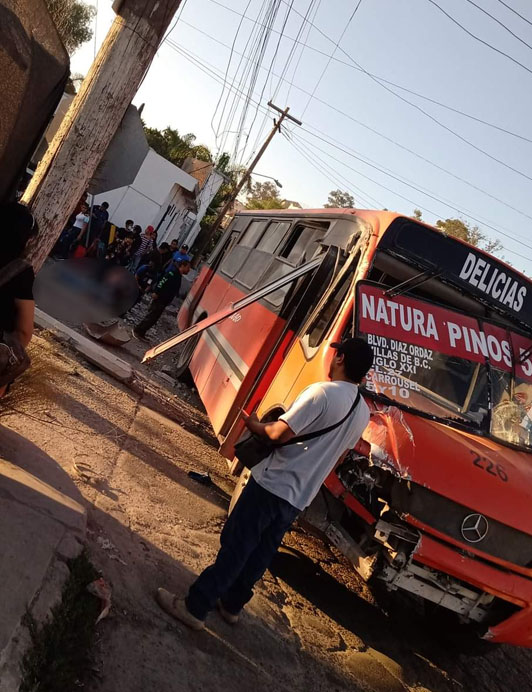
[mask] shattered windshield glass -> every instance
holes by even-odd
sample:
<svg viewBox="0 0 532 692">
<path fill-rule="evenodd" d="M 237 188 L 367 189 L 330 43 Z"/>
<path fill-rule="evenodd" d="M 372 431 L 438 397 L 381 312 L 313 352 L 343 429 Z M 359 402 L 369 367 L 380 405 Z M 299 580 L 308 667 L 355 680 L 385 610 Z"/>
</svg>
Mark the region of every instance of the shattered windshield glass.
<svg viewBox="0 0 532 692">
<path fill-rule="evenodd" d="M 364 282 L 358 285 L 357 332 L 372 345 L 375 355 L 374 367 L 368 376 L 366 388 L 408 407 L 451 423 L 457 423 L 486 432 L 499 439 L 526 449 L 532 449 L 532 357 L 527 351 L 532 345 L 531 339 L 495 325 L 428 302 L 401 295 L 392 297 L 382 287 Z"/>
</svg>

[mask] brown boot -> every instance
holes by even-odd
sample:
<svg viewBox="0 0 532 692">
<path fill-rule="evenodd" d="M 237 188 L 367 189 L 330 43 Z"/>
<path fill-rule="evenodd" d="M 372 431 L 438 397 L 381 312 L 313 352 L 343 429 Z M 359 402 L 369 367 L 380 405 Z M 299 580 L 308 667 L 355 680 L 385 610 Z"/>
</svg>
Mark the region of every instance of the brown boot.
<svg viewBox="0 0 532 692">
<path fill-rule="evenodd" d="M 197 618 L 190 613 L 186 606 L 184 599 L 179 599 L 177 596 L 163 588 L 159 588 L 156 595 L 156 599 L 161 608 L 166 612 L 192 629 L 199 631 L 205 628 L 205 621 Z"/>
</svg>

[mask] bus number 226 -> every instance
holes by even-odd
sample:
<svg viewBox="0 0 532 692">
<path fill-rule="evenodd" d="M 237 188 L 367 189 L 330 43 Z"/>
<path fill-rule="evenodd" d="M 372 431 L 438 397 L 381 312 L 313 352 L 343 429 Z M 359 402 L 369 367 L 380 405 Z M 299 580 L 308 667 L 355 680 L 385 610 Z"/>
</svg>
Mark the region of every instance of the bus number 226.
<svg viewBox="0 0 532 692">
<path fill-rule="evenodd" d="M 501 481 L 506 482 L 508 481 L 508 477 L 507 473 L 502 465 L 498 463 L 496 464 L 484 457 L 480 457 L 477 453 L 470 451 L 473 456 L 473 464 L 477 467 L 488 473 L 493 476 L 498 477 Z"/>
</svg>

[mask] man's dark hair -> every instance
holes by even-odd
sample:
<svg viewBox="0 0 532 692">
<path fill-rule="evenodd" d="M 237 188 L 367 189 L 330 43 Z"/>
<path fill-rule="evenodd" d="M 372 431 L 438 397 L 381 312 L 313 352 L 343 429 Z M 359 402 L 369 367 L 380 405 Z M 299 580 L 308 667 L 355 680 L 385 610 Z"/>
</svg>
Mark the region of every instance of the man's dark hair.
<svg viewBox="0 0 532 692">
<path fill-rule="evenodd" d="M 166 250 L 170 249 L 170 247 L 168 243 L 167 242 L 163 242 L 159 245 L 159 249 Z"/>
<path fill-rule="evenodd" d="M 187 251 L 188 251 L 189 247 L 186 243 L 182 244 L 181 249 Z"/>
<path fill-rule="evenodd" d="M 106 210 L 110 207 L 109 206 L 108 202 L 105 202 L 105 201 L 100 205 L 101 207 L 102 208 Z"/>
<path fill-rule="evenodd" d="M 175 238 L 171 240 L 171 243 L 178 245 L 178 240 L 179 239 Z"/>
<path fill-rule="evenodd" d="M 142 231 L 142 229 L 140 225 L 135 225 L 133 228 L 133 232 L 136 234 L 140 234 Z"/>
<path fill-rule="evenodd" d="M 129 219 L 127 220 L 126 220 L 125 224 L 126 226 L 134 224 L 134 221 L 130 219 Z"/>
<path fill-rule="evenodd" d="M 188 260 L 178 260 L 180 261 L 175 261 L 175 264 L 179 267 L 186 267 L 191 265 L 191 262 Z"/>
<path fill-rule="evenodd" d="M 355 338 L 350 338 L 342 342 L 330 344 L 337 349 L 337 354 L 344 354 L 344 366 L 347 377 L 352 381 L 359 384 L 371 368 L 373 364 L 374 355 L 373 350 L 369 344 L 363 338 L 357 337 Z"/>
<path fill-rule="evenodd" d="M 38 230 L 38 225 L 34 217 L 28 208 L 23 204 L 16 202 L 11 202 L 0 205 L 0 231 L 2 234 L 2 242 L 0 246 L 0 266 L 3 266 L 12 260 L 20 256 L 24 250 L 29 239 L 37 234 Z"/>
</svg>

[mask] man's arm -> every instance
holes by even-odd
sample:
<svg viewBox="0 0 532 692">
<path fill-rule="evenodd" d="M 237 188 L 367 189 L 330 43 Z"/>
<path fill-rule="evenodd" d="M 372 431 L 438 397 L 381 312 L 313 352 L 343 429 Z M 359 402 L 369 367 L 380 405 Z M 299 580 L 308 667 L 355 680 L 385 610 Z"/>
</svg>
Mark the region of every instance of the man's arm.
<svg viewBox="0 0 532 692">
<path fill-rule="evenodd" d="M 34 314 L 35 304 L 33 300 L 25 299 L 15 299 L 15 303 L 17 314 L 15 327 L 14 331 L 23 346 L 27 347 L 31 340 L 33 334 L 34 320 Z"/>
<path fill-rule="evenodd" d="M 243 411 L 241 412 L 247 428 L 254 434 L 274 442 L 278 442 L 282 443 L 286 442 L 296 435 L 285 422 L 280 420 L 274 422 L 264 423 L 260 423 L 255 413 L 249 415 Z"/>
</svg>

